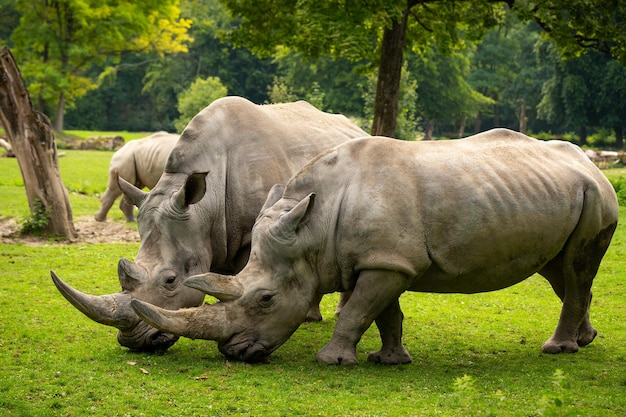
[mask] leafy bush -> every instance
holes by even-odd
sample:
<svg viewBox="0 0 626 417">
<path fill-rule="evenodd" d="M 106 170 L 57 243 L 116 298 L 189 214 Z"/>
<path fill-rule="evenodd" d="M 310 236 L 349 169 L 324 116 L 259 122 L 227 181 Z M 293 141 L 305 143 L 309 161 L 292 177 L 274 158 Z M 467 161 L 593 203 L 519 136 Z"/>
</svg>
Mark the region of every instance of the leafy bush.
<svg viewBox="0 0 626 417">
<path fill-rule="evenodd" d="M 23 234 L 39 236 L 45 231 L 49 223 L 50 217 L 50 207 L 44 207 L 43 203 L 38 199 L 34 199 L 34 209 L 32 214 L 24 218 L 21 223 L 20 232 Z"/>
<path fill-rule="evenodd" d="M 609 180 L 613 186 L 616 192 L 620 206 L 626 206 L 626 177 L 620 177 L 616 179 L 609 178 Z"/>
</svg>

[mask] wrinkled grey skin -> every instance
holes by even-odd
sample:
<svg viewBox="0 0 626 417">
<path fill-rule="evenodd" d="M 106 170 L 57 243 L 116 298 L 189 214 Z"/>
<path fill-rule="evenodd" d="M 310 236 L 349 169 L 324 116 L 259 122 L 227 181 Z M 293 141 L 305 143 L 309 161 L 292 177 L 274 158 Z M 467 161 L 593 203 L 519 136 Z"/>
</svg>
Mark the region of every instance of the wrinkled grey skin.
<svg viewBox="0 0 626 417">
<path fill-rule="evenodd" d="M 284 182 L 313 156 L 344 141 L 368 135 L 343 116 L 324 113 L 305 102 L 260 106 L 238 97 L 228 97 L 216 101 L 199 113 L 187 126 L 169 157 L 163 174 L 155 187 L 147 194 L 120 179 L 120 187 L 139 209 L 137 220 L 141 243 L 135 262 L 125 259 L 119 260 L 118 273 L 122 291 L 116 295 L 94 296 L 75 290 L 53 274 L 53 281 L 61 293 L 79 310 L 97 322 L 117 327 L 119 344 L 135 350 L 165 350 L 174 343 L 177 337 L 159 330 L 141 321 L 129 305 L 131 297 L 171 310 L 201 305 L 205 294 L 182 284 L 188 276 L 213 271 L 228 274 L 236 273 L 245 265 L 249 255 L 252 226 L 273 184 Z M 322 320 L 316 304 L 312 308 L 310 320 Z"/>
<path fill-rule="evenodd" d="M 250 261 L 234 280 L 210 273 L 191 277 L 186 284 L 223 300 L 215 304 L 169 312 L 134 299 L 131 304 L 142 318 L 160 329 L 181 336 L 217 340 L 220 351 L 231 358 L 252 362 L 262 361 L 297 329 L 318 294 L 344 290 L 354 291 L 340 314 L 331 341 L 317 353 L 317 361 L 328 364 L 356 365 L 356 344 L 374 320 L 380 332 L 382 348 L 368 356 L 369 361 L 392 364 L 407 363 L 412 359 L 401 342 L 403 317 L 398 300 L 403 292 L 473 293 L 491 291 L 511 286 L 538 272 L 548 280 L 563 303 L 561 316 L 554 334 L 541 347 L 545 353 L 575 352 L 592 341 L 597 333 L 589 321 L 592 282 L 618 222 L 618 204 L 613 187 L 578 147 L 561 141 L 542 142 L 505 129 L 496 129 L 462 140 L 412 143 L 383 138 L 350 141 L 320 155 L 294 175 L 284 190 L 275 186 L 254 226 Z"/>
<path fill-rule="evenodd" d="M 107 188 L 101 199 L 101 206 L 94 216 L 97 221 L 105 221 L 108 212 L 118 197 L 122 195 L 122 191 L 118 184 L 118 176 L 140 189 L 146 187 L 151 190 L 157 183 L 163 172 L 168 157 L 181 135 L 161 131 L 144 138 L 130 141 L 125 144 L 112 156 L 109 168 L 109 176 Z M 127 222 L 135 222 L 133 203 L 124 195 L 119 204 L 120 209 L 124 214 Z"/>
</svg>

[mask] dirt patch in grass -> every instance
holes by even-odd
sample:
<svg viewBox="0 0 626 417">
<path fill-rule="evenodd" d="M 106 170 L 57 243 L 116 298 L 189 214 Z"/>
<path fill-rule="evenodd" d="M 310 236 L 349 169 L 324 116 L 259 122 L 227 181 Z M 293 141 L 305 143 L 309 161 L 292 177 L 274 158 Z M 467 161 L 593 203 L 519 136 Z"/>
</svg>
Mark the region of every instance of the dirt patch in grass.
<svg viewBox="0 0 626 417">
<path fill-rule="evenodd" d="M 93 217 L 87 216 L 74 218 L 74 225 L 78 236 L 74 244 L 89 243 L 127 243 L 140 242 L 139 233 L 130 226 L 121 222 L 116 222 L 110 219 L 105 222 L 97 222 Z M 15 244 L 19 243 L 36 246 L 37 245 L 47 245 L 52 243 L 67 244 L 67 241 L 59 240 L 55 240 L 48 237 L 27 236 L 21 235 L 18 230 L 20 226 L 14 218 L 0 219 L 0 243 L 7 244 Z"/>
</svg>

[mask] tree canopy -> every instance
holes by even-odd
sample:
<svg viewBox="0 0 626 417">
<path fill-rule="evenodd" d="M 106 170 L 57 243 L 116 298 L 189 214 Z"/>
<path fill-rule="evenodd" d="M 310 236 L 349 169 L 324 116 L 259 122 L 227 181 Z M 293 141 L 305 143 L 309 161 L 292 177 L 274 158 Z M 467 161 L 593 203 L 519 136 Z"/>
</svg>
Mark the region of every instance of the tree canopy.
<svg viewBox="0 0 626 417">
<path fill-rule="evenodd" d="M 20 64 L 21 70 L 29 86 L 30 93 L 37 101 L 40 107 L 56 106 L 55 128 L 62 131 L 65 106 L 72 106 L 75 100 L 97 87 L 98 78 L 108 74 L 123 54 L 127 52 L 160 55 L 187 51 L 187 45 L 191 40 L 187 33 L 191 21 L 180 17 L 179 0 L 153 0 L 131 1 L 105 0 L 16 0 L 16 9 L 21 15 L 20 24 L 12 34 L 14 53 Z M 96 66 L 102 70 L 98 73 L 90 72 Z"/>
</svg>

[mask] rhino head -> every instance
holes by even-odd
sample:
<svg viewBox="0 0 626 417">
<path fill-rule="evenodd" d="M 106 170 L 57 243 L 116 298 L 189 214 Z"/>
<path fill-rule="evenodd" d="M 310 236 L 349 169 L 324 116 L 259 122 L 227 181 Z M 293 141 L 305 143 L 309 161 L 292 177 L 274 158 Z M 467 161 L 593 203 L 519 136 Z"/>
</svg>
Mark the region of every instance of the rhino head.
<svg viewBox="0 0 626 417">
<path fill-rule="evenodd" d="M 210 273 L 201 274 L 188 278 L 184 284 L 216 297 L 220 302 L 174 311 L 166 310 L 136 299 L 131 301 L 132 307 L 143 320 L 169 334 L 197 339 L 216 340 L 220 351 L 229 358 L 253 363 L 262 361 L 287 340 L 305 319 L 309 309 L 314 303 L 320 284 L 312 263 L 301 255 L 303 248 L 314 246 L 310 233 L 298 233 L 307 222 L 314 198 L 313 193 L 294 205 L 293 201 L 281 200 L 269 210 L 264 210 L 255 224 L 252 237 L 252 247 L 249 261 L 242 271 L 233 277 Z M 279 190 L 275 188 L 270 193 L 266 207 L 273 199 L 272 194 Z"/>
<path fill-rule="evenodd" d="M 170 310 L 201 305 L 204 297 L 203 293 L 184 284 L 184 280 L 191 275 L 210 270 L 212 258 L 212 248 L 202 237 L 196 219 L 191 213 L 194 204 L 201 200 L 206 192 L 205 173 L 195 173 L 187 176 L 164 174 L 164 179 L 149 193 L 143 192 L 119 177 L 119 183 L 124 192 L 140 210 L 137 220 L 141 238 L 140 249 L 135 262 L 122 258 L 118 264 L 118 275 L 122 290 L 114 294 L 96 296 L 83 293 L 73 288 L 51 271 L 53 281 L 60 293 L 81 312 L 96 322 L 118 328 L 118 343 L 133 350 L 165 350 L 175 343 L 178 337 L 160 330 L 142 321 L 131 307 L 130 302 L 132 297 Z M 176 187 L 177 183 L 184 182 L 174 194 L 160 191 Z"/>
</svg>

